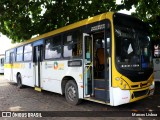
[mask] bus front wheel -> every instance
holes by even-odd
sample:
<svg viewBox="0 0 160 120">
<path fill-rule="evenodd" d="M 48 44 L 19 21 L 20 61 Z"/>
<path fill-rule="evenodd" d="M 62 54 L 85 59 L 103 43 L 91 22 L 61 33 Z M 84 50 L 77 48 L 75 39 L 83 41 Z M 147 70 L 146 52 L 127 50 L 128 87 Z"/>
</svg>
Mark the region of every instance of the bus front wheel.
<svg viewBox="0 0 160 120">
<path fill-rule="evenodd" d="M 68 103 L 73 104 L 71 105 L 76 105 L 80 103 L 81 101 L 81 99 L 79 99 L 78 88 L 76 84 L 73 80 L 70 80 L 66 83 L 65 88 L 65 97 Z"/>
<path fill-rule="evenodd" d="M 17 79 L 17 86 L 19 89 L 23 88 L 21 77 L 21 74 L 18 74 Z"/>
</svg>

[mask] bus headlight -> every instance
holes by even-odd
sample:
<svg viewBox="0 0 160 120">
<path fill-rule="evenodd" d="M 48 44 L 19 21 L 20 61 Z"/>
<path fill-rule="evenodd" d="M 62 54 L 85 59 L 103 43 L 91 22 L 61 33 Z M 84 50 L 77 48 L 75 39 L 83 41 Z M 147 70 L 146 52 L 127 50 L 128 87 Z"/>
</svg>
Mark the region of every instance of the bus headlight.
<svg viewBox="0 0 160 120">
<path fill-rule="evenodd" d="M 124 81 L 122 78 L 119 83 L 119 87 L 122 89 L 129 89 L 129 85 L 125 82 L 127 81 Z"/>
<path fill-rule="evenodd" d="M 120 80 L 120 85 L 124 84 L 123 83 L 123 80 Z"/>
<path fill-rule="evenodd" d="M 116 77 L 115 80 L 119 81 L 121 79 L 118 77 Z"/>
<path fill-rule="evenodd" d="M 154 87 L 155 85 L 155 81 L 153 79 L 152 84 Z"/>
<path fill-rule="evenodd" d="M 124 89 L 130 89 L 129 85 L 128 84 L 123 78 L 119 77 L 115 77 L 115 82 L 113 84 L 114 87 L 118 87 L 123 90 Z"/>
</svg>

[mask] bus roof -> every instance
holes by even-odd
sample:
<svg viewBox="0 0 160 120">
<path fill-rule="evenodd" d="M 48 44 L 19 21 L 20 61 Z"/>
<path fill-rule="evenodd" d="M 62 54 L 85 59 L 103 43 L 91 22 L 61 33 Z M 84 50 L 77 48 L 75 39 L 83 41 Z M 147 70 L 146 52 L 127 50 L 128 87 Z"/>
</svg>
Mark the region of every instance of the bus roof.
<svg viewBox="0 0 160 120">
<path fill-rule="evenodd" d="M 115 13 L 111 12 L 107 12 L 96 16 L 91 17 L 87 19 L 79 21 L 75 23 L 65 26 L 61 28 L 59 28 L 55 30 L 48 32 L 34 38 L 30 39 L 18 44 L 14 45 L 12 45 L 10 49 L 11 49 L 27 44 L 31 43 L 38 40 L 52 36 L 60 33 L 63 32 L 79 27 L 92 23 L 103 20 L 107 18 L 112 18 L 112 15 Z"/>
</svg>

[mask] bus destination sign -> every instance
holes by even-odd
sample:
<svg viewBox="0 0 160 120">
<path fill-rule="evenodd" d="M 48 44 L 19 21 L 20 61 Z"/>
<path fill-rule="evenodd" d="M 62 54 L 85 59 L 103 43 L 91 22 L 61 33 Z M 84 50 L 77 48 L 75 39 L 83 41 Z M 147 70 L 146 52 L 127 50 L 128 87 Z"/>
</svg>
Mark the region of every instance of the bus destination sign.
<svg viewBox="0 0 160 120">
<path fill-rule="evenodd" d="M 94 31 L 101 30 L 105 29 L 105 24 L 102 24 L 98 25 L 91 27 L 91 32 Z"/>
</svg>

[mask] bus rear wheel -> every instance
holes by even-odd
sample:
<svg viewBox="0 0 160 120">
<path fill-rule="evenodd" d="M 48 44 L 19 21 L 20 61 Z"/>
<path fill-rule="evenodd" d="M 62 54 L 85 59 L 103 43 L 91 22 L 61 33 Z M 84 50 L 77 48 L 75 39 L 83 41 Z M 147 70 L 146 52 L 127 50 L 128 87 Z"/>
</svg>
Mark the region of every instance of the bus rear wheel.
<svg viewBox="0 0 160 120">
<path fill-rule="evenodd" d="M 67 82 L 65 86 L 65 97 L 68 103 L 72 104 L 73 105 L 78 105 L 81 101 L 81 99 L 79 99 L 78 88 L 76 84 L 73 80 L 71 80 Z"/>
<path fill-rule="evenodd" d="M 18 74 L 17 79 L 17 86 L 19 89 L 23 88 L 21 76 L 21 74 Z"/>
</svg>

